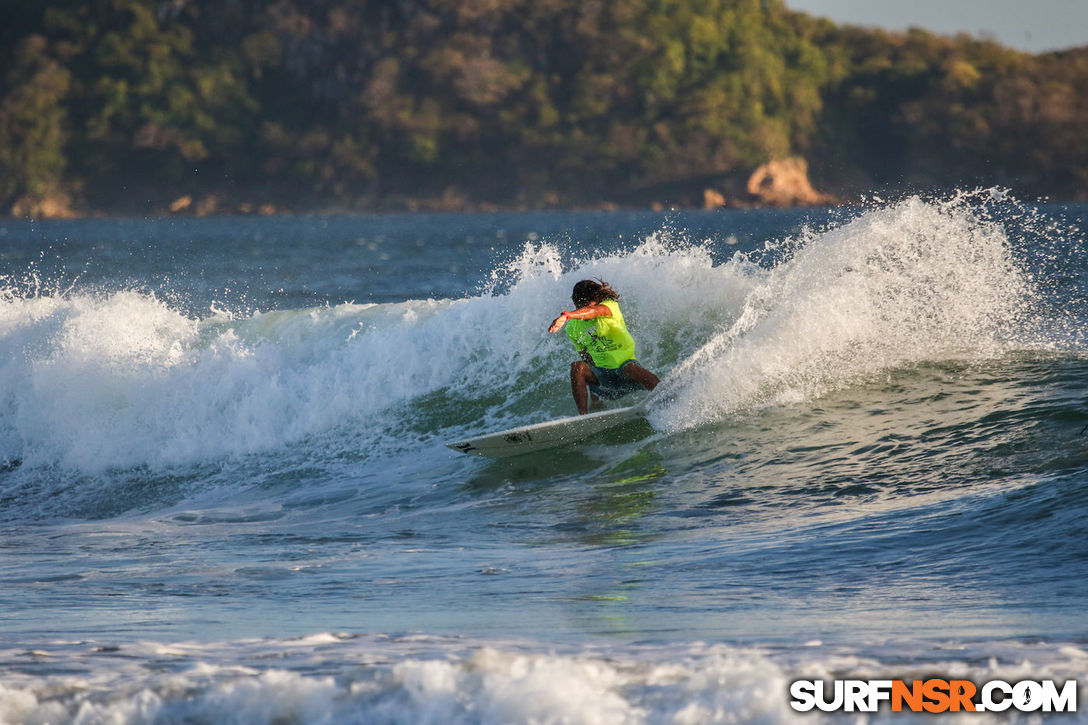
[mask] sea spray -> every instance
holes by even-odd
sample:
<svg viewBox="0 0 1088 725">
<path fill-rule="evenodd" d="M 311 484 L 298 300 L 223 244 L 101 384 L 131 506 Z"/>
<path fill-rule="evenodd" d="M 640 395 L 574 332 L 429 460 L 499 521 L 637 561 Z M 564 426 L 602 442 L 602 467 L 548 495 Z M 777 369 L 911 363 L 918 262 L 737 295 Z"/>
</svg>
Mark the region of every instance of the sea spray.
<svg viewBox="0 0 1088 725">
<path fill-rule="evenodd" d="M 783 258 L 756 283 L 733 323 L 722 327 L 695 353 L 674 368 L 662 393 L 667 402 L 655 410 L 654 422 L 669 429 L 691 427 L 741 410 L 808 400 L 894 367 L 918 362 L 994 356 L 1014 344 L 1030 305 L 1031 288 L 1014 262 L 1002 226 L 978 217 L 966 203 L 939 204 L 912 198 L 886 208 L 865 211 L 851 221 L 821 232 L 808 231 L 773 250 Z"/>
<path fill-rule="evenodd" d="M 647 366 L 666 370 L 698 349 L 712 331 L 736 314 L 756 276 L 755 267 L 739 254 L 723 265 L 715 263 L 711 240 L 696 243 L 663 231 L 650 235 L 631 248 L 611 253 L 584 254 L 563 264 L 558 248 L 548 244 L 526 244 L 517 260 L 502 266 L 502 277 L 513 279 L 500 303 L 521 315 L 521 321 L 530 334 L 525 343 L 530 350 L 539 347 L 539 330 L 545 329 L 558 312 L 572 305 L 571 292 L 576 282 L 588 278 L 606 280 L 619 294 L 627 323 L 635 337 L 637 357 Z M 565 380 L 566 366 L 576 355 L 563 335 L 548 337 L 548 365 L 553 375 Z"/>
</svg>

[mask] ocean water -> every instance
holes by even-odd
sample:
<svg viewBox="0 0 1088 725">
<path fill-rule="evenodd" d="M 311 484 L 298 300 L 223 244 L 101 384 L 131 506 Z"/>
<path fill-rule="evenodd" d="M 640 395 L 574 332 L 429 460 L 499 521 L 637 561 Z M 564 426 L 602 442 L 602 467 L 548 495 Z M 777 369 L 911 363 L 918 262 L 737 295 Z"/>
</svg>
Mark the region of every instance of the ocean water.
<svg viewBox="0 0 1088 725">
<path fill-rule="evenodd" d="M 907 197 L 834 210 L 481 214 L 0 222 L 0 723 L 677 723 L 818 721 L 789 709 L 788 684 L 796 678 L 957 676 L 974 680 L 1077 679 L 1088 702 L 1088 247 L 1088 205 L 1032 204 L 985 191 L 938 198 Z M 661 376 L 647 419 L 581 444 L 500 462 L 455 454 L 444 441 L 575 413 L 565 372 L 574 355 L 564 336 L 545 333 L 578 279 L 601 276 L 617 288 L 643 364 Z M 910 716 L 885 712 L 868 719 L 910 723 Z"/>
</svg>

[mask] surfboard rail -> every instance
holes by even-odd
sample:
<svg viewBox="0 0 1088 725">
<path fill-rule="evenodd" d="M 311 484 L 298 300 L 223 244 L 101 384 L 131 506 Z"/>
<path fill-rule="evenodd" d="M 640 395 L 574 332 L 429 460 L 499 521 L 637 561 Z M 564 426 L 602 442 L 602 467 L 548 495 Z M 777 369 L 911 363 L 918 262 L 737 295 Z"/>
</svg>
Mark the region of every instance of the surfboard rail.
<svg viewBox="0 0 1088 725">
<path fill-rule="evenodd" d="M 641 404 L 633 406 L 578 415 L 514 428 L 480 436 L 447 443 L 447 447 L 462 453 L 492 458 L 502 458 L 544 450 L 585 439 L 599 433 L 645 416 L 645 407 Z"/>
</svg>

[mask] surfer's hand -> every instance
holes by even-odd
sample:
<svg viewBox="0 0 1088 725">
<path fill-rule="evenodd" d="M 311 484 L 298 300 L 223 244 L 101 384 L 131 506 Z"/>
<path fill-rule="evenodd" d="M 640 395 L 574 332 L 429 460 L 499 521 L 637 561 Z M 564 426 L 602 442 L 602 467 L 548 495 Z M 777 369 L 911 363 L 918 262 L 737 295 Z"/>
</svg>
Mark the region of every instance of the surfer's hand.
<svg viewBox="0 0 1088 725">
<path fill-rule="evenodd" d="M 563 312 L 555 319 L 549 328 L 547 332 L 554 333 L 561 329 L 569 318 L 566 312 Z"/>
</svg>

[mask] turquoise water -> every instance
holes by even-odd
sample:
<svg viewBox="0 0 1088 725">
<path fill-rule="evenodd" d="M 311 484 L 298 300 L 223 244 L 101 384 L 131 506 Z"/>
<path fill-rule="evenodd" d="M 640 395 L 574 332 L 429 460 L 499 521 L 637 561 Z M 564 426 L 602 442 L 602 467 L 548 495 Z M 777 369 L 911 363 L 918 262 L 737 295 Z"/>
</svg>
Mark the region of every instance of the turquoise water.
<svg viewBox="0 0 1088 725">
<path fill-rule="evenodd" d="M 1087 206 L 1025 205 L 983 194 L 834 210 L 300 217 L 0 222 L 0 722 L 162 722 L 256 722 L 694 722 L 790 720 L 787 681 L 809 673 L 1021 675 L 1085 678 L 1088 478 L 1085 238 Z M 546 327 L 584 277 L 603 277 L 618 290 L 643 363 L 664 379 L 647 419 L 586 443 L 498 463 L 454 453 L 443 442 L 574 413 L 565 375 L 573 350 Z"/>
</svg>

